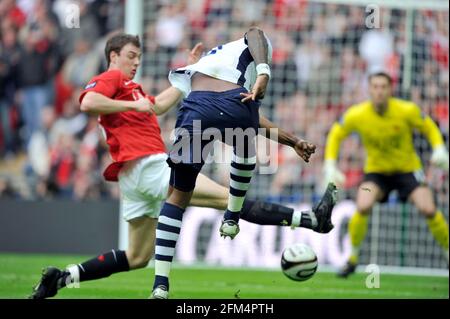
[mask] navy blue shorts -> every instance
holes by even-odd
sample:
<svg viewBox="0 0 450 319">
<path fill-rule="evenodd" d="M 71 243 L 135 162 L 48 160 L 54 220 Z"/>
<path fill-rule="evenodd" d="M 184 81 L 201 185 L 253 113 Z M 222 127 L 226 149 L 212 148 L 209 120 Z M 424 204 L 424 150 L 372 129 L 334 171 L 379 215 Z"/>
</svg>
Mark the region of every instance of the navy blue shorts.
<svg viewBox="0 0 450 319">
<path fill-rule="evenodd" d="M 241 102 L 242 97 L 240 93 L 248 91 L 244 87 L 222 92 L 200 91 L 192 91 L 183 101 L 177 115 L 176 130 L 176 140 L 171 150 L 167 161 L 172 168 L 178 167 L 187 175 L 185 171 L 190 169 L 198 173 L 201 169 L 207 156 L 212 149 L 215 140 L 219 140 L 234 147 L 236 155 L 243 157 L 251 157 L 255 155 L 254 139 L 258 133 L 259 121 L 259 110 L 260 102 L 252 101 L 245 103 Z M 195 186 L 188 182 L 183 185 L 182 178 L 171 178 L 171 185 L 180 190 L 187 191 Z M 243 133 L 237 137 L 240 129 Z"/>
</svg>

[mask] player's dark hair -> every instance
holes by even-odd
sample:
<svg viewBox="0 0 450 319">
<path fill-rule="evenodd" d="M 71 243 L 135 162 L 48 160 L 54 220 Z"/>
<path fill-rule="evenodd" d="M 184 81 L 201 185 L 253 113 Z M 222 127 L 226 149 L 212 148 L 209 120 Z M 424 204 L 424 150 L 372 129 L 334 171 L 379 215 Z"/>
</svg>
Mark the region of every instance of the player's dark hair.
<svg viewBox="0 0 450 319">
<path fill-rule="evenodd" d="M 140 42 L 139 36 L 135 35 L 121 33 L 121 34 L 114 35 L 114 36 L 109 39 L 108 40 L 105 47 L 105 54 L 107 62 L 108 67 L 110 63 L 110 53 L 115 51 L 118 55 L 119 54 L 122 48 L 129 43 L 130 43 L 139 48 L 141 47 Z"/>
<path fill-rule="evenodd" d="M 371 82 L 372 78 L 377 77 L 385 77 L 388 81 L 389 84 L 392 84 L 392 78 L 388 73 L 380 71 L 380 72 L 373 73 L 369 75 L 368 80 L 369 78 L 369 82 Z"/>
</svg>

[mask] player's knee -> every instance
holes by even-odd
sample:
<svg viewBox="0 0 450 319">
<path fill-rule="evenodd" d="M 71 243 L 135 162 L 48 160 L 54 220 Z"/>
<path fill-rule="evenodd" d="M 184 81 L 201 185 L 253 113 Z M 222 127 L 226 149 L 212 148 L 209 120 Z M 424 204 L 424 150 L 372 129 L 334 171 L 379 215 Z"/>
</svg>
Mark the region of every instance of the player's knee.
<svg viewBox="0 0 450 319">
<path fill-rule="evenodd" d="M 371 213 L 373 205 L 375 204 L 374 200 L 366 198 L 357 198 L 356 204 L 358 212 L 361 214 L 365 215 L 369 215 Z"/>
<path fill-rule="evenodd" d="M 421 214 L 427 218 L 430 218 L 434 216 L 436 212 L 436 208 L 434 204 L 430 203 L 422 203 L 417 205 L 416 205 L 418 210 Z"/>
<path fill-rule="evenodd" d="M 128 253 L 127 251 L 127 256 L 129 264 L 130 269 L 134 269 L 143 268 L 147 266 L 151 258 L 151 253 L 142 252 L 142 251 L 140 252 L 132 252 Z"/>
<path fill-rule="evenodd" d="M 150 260 L 150 257 L 146 256 L 142 256 L 144 257 L 140 257 L 136 260 L 136 264 L 137 268 L 143 268 L 147 266 Z"/>
<path fill-rule="evenodd" d="M 193 193 L 193 191 L 187 192 L 180 191 L 176 189 L 175 189 L 166 201 L 166 202 L 179 207 L 182 208 L 186 208 L 189 204 L 190 201 Z"/>
<path fill-rule="evenodd" d="M 373 203 L 361 201 L 357 203 L 357 210 L 360 214 L 365 215 L 369 215 L 371 212 L 373 205 Z"/>
<path fill-rule="evenodd" d="M 366 215 L 364 216 L 370 215 L 371 211 L 371 207 L 361 207 L 363 208 L 359 208 L 358 211 L 361 215 Z"/>
</svg>

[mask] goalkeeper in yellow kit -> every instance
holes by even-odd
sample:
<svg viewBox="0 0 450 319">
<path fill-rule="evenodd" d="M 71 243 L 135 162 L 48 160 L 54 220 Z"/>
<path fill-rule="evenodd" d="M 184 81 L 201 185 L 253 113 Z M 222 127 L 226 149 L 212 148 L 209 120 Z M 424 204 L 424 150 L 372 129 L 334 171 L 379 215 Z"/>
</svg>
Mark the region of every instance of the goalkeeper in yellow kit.
<svg viewBox="0 0 450 319">
<path fill-rule="evenodd" d="M 357 210 L 351 218 L 348 225 L 352 248 L 352 253 L 346 265 L 337 274 L 342 277 L 346 277 L 355 271 L 358 261 L 359 249 L 367 231 L 368 217 L 375 202 L 385 202 L 391 190 L 398 190 L 400 199 L 404 202 L 408 199 L 412 202 L 421 214 L 425 216 L 430 230 L 434 237 L 443 249 L 448 263 L 449 253 L 449 244 L 448 225 L 441 211 L 437 209 L 431 189 L 425 184 L 421 161 L 415 151 L 413 143 L 413 130 L 416 129 L 426 136 L 433 149 L 431 159 L 432 163 L 448 171 L 449 161 L 449 156 L 439 129 L 429 116 L 424 116 L 418 106 L 412 102 L 391 97 L 392 87 L 392 80 L 388 74 L 380 72 L 369 76 L 369 86 L 370 100 L 361 103 L 351 107 L 345 112 L 340 121 L 333 125 L 327 137 L 324 168 L 325 182 L 334 182 L 341 185 L 344 181 L 344 175 L 338 170 L 336 162 L 338 156 L 340 144 L 345 137 L 351 133 L 358 133 L 367 152 L 364 170 L 364 179 L 357 192 L 356 204 Z"/>
</svg>

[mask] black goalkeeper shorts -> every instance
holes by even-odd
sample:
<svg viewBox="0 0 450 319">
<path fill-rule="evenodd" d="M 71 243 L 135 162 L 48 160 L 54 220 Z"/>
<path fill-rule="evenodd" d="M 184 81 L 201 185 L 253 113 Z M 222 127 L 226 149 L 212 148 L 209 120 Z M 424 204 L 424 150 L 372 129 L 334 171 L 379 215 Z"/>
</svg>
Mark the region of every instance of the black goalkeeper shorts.
<svg viewBox="0 0 450 319">
<path fill-rule="evenodd" d="M 396 190 L 398 191 L 401 202 L 406 202 L 410 194 L 418 187 L 426 185 L 424 175 L 422 170 L 412 173 L 402 173 L 389 175 L 377 173 L 369 173 L 364 175 L 363 181 L 370 181 L 376 184 L 381 190 L 384 194 L 380 202 L 383 203 L 387 201 L 391 191 Z"/>
</svg>

